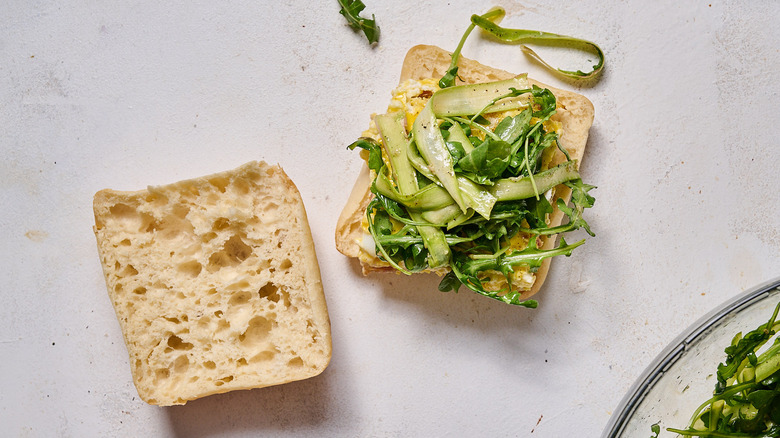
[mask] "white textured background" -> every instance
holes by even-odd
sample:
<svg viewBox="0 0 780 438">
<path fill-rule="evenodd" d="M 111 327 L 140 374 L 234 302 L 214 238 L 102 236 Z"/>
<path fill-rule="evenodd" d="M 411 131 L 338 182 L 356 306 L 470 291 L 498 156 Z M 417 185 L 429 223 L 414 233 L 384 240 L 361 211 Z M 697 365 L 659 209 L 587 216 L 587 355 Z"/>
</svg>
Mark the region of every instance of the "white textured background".
<svg viewBox="0 0 780 438">
<path fill-rule="evenodd" d="M 0 425 L 3 437 L 151 436 L 208 437 L 237 436 L 598 436 L 626 390 L 657 353 L 695 319 L 746 288 L 780 275 L 779 145 L 780 127 L 777 74 L 780 69 L 780 3 L 770 1 L 502 2 L 508 13 L 503 25 L 569 34 L 599 42 L 607 56 L 607 68 L 597 85 L 578 89 L 541 70 L 516 48 L 485 41 L 475 33 L 464 49 L 465 56 L 585 94 L 595 104 L 596 116 L 582 170 L 585 180 L 598 186 L 589 221 L 597 235 L 569 258 L 556 260 L 535 310 L 513 308 L 469 293 L 440 294 L 435 276 L 411 279 L 396 274 L 363 279 L 356 264 L 339 255 L 333 246 L 334 225 L 361 163 L 346 147 L 366 126 L 370 113 L 384 110 L 406 49 L 421 42 L 453 49 L 472 15 L 494 5 L 483 1 L 365 1 L 383 29 L 379 47 L 371 48 L 346 26 L 335 1 L 310 2 L 130 0 L 120 2 L 11 0 L 0 3 Z M 120 331 L 107 296 L 92 232 L 91 196 L 102 187 L 131 190 L 230 169 L 255 158 L 282 165 L 300 189 L 310 216 L 332 321 L 334 357 L 322 376 L 284 386 L 213 396 L 173 408 L 148 407 L 136 395 Z"/>
</svg>

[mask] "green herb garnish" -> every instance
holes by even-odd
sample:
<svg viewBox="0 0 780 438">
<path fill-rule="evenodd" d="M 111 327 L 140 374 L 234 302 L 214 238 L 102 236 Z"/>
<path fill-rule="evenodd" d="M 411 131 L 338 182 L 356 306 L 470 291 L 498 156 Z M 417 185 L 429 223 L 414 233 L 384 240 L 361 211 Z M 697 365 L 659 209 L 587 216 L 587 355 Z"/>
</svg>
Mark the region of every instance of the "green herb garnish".
<svg viewBox="0 0 780 438">
<path fill-rule="evenodd" d="M 340 12 L 347 20 L 350 27 L 356 31 L 362 31 L 370 44 L 378 43 L 380 35 L 380 29 L 376 22 L 375 16 L 372 14 L 371 19 L 361 17 L 360 14 L 365 8 L 364 3 L 360 0 L 338 0 L 341 7 Z"/>
</svg>

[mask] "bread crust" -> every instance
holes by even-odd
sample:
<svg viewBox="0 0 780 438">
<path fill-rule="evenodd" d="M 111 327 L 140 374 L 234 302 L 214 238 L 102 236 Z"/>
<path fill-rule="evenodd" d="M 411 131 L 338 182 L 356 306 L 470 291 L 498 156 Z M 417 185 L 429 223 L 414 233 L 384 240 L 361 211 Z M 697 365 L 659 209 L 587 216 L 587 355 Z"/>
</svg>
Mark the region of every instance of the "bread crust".
<svg viewBox="0 0 780 438">
<path fill-rule="evenodd" d="M 561 123 L 562 127 L 559 133 L 559 142 L 578 163 L 582 162 L 590 128 L 594 118 L 594 107 L 586 97 L 577 93 L 548 86 L 532 79 L 528 79 L 531 84 L 550 89 L 557 99 L 557 111 L 552 119 Z M 359 243 L 363 233 L 361 222 L 372 196 L 370 190 L 371 178 L 365 162 L 337 223 L 335 237 L 337 249 L 344 255 L 357 258 L 361 252 Z M 411 78 L 417 80 L 442 77 L 450 66 L 451 53 L 435 46 L 427 45 L 416 45 L 408 51 L 402 66 L 399 84 Z M 470 59 L 459 57 L 458 84 L 492 82 L 511 78 L 517 75 L 506 71 L 486 66 Z M 536 280 L 530 290 L 522 292 L 521 299 L 528 299 L 540 290 L 548 274 L 551 258 L 546 258 L 536 273 Z M 389 265 L 375 258 L 371 259 L 361 256 L 360 261 L 364 275 L 380 271 L 395 271 Z M 557 187 L 555 196 L 568 203 L 572 194 L 569 188 L 564 185 Z M 550 217 L 550 226 L 561 225 L 565 214 L 555 207 Z M 557 235 L 550 238 L 542 237 L 541 249 L 550 249 L 556 246 Z M 557 150 L 550 167 L 566 161 L 565 155 Z M 436 270 L 437 273 L 442 274 L 442 270 Z"/>
</svg>

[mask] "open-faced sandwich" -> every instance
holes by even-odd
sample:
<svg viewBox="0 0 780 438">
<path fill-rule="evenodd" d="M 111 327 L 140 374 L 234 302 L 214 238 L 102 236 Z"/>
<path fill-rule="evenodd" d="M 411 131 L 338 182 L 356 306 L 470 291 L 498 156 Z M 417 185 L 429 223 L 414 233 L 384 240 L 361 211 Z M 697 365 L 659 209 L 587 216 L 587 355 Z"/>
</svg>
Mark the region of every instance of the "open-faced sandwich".
<svg viewBox="0 0 780 438">
<path fill-rule="evenodd" d="M 551 88 L 526 77 L 499 70 L 462 57 L 456 60 L 458 68 L 454 87 L 440 81 L 450 70 L 452 55 L 436 46 L 414 46 L 404 59 L 399 86 L 393 92 L 387 113 L 373 116 L 369 128 L 350 148 L 360 147 L 365 163 L 336 227 L 336 247 L 342 254 L 359 259 L 365 274 L 375 271 L 395 270 L 406 273 L 433 272 L 443 276 L 440 291 L 457 290 L 461 285 L 487 296 L 507 303 L 536 307 L 536 301 L 527 299 L 539 290 L 547 274 L 551 256 L 568 255 L 584 241 L 569 244 L 559 235 L 581 227 L 591 233 L 581 213 L 595 202 L 587 192 L 593 187 L 583 183 L 578 172 L 594 115 L 592 102 L 577 93 Z"/>
</svg>

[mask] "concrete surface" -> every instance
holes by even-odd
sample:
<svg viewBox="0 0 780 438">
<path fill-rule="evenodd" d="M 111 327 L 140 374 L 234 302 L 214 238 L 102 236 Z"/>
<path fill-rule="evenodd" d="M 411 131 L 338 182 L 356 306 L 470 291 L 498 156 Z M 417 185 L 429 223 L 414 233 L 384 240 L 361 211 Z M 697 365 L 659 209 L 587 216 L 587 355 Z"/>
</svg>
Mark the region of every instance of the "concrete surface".
<svg viewBox="0 0 780 438">
<path fill-rule="evenodd" d="M 0 265 L 0 421 L 6 437 L 144 436 L 215 437 L 272 436 L 530 436 L 535 437 L 598 436 L 626 390 L 657 353 L 682 330 L 719 303 L 754 285 L 780 275 L 780 215 L 778 211 L 778 92 L 780 3 L 768 1 L 656 2 L 505 2 L 505 25 L 574 35 L 600 43 L 608 59 L 601 81 L 589 86 L 568 83 L 542 70 L 516 47 L 499 45 L 473 34 L 463 55 L 510 71 L 524 72 L 551 85 L 577 90 L 592 100 L 597 112 L 581 173 L 599 189 L 588 220 L 597 235 L 568 258 L 556 260 L 535 310 L 513 308 L 465 291 L 448 295 L 436 292 L 437 278 L 388 275 L 366 278 L 333 247 L 334 225 L 361 163 L 356 153 L 345 150 L 367 124 L 370 113 L 384 110 L 406 49 L 421 42 L 453 49 L 473 14 L 494 5 L 480 1 L 364 1 L 382 26 L 381 42 L 374 49 L 347 27 L 336 2 L 203 2 L 10 0 L 0 5 Z M 102 187 L 131 190 L 230 169 L 255 158 L 283 165 L 302 193 L 310 217 L 332 321 L 334 356 L 329 368 L 318 378 L 278 387 L 218 395 L 168 409 L 145 405 L 135 392 L 119 327 L 107 296 L 92 232 L 91 196 Z"/>
</svg>

